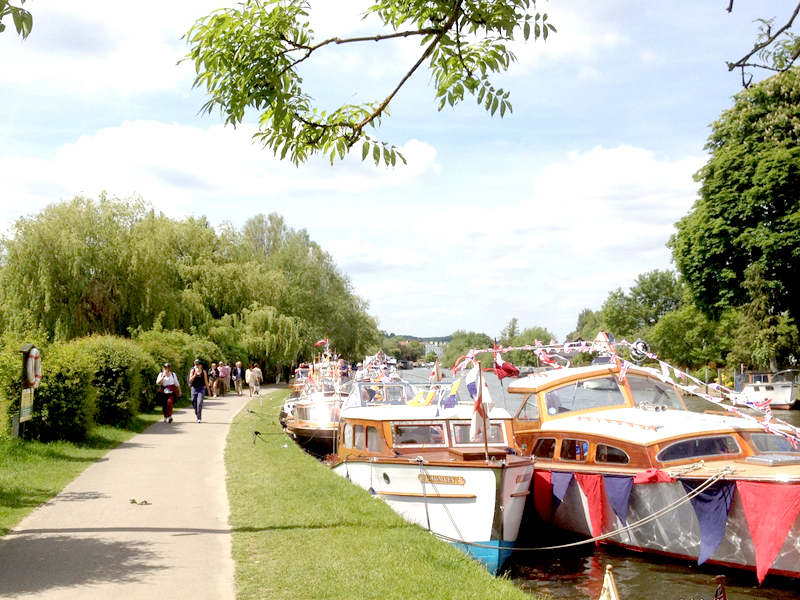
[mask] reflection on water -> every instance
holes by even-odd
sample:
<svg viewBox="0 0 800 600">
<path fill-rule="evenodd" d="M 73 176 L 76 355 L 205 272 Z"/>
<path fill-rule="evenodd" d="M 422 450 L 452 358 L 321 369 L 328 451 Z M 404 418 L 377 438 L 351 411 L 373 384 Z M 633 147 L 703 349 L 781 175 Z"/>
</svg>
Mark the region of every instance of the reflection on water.
<svg viewBox="0 0 800 600">
<path fill-rule="evenodd" d="M 728 600 L 800 600 L 800 584 L 797 580 L 769 575 L 762 586 L 758 587 L 755 573 L 708 565 L 698 566 L 694 563 L 661 557 L 653 554 L 629 551 L 611 546 L 586 544 L 566 550 L 516 551 L 505 565 L 506 574 L 515 585 L 532 594 L 555 600 L 596 600 L 600 594 L 606 565 L 612 565 L 616 582 L 623 600 L 712 600 L 717 584 L 715 576 L 723 575 Z M 539 530 L 519 540 L 518 547 L 533 548 L 562 544 L 575 541 L 579 538 L 549 529 L 545 531 Z M 493 373 L 487 372 L 486 376 L 494 404 L 498 406 L 506 406 L 512 413 L 518 406 L 513 396 L 504 391 Z M 800 411 L 775 411 L 775 416 L 800 427 Z M 427 380 L 430 369 L 415 369 L 411 371 L 401 371 L 402 376 L 410 380 Z M 700 399 L 687 403 L 693 411 L 716 410 L 716 406 Z M 530 531 L 539 527 L 540 523 L 526 516 L 521 531 Z"/>
</svg>

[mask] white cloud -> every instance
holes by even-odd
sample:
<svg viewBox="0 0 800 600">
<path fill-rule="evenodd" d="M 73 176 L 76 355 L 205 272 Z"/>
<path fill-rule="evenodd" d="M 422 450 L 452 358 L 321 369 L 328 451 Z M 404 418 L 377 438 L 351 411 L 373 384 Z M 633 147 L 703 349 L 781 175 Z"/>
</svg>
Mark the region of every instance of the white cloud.
<svg viewBox="0 0 800 600">
<path fill-rule="evenodd" d="M 413 139 L 400 148 L 409 165 L 395 168 L 376 167 L 370 162 L 361 162 L 360 156 L 350 156 L 333 168 L 326 158 L 313 159 L 300 170 L 288 163 L 280 161 L 252 141 L 253 127 L 245 125 L 235 129 L 215 125 L 206 129 L 176 124 L 164 124 L 151 121 L 135 121 L 101 130 L 62 147 L 51 160 L 31 157 L 0 156 L 0 174 L 7 183 L 0 206 L 0 219 L 9 221 L 52 202 L 83 194 L 94 197 L 104 190 L 121 197 L 138 193 L 165 213 L 175 216 L 190 213 L 212 215 L 219 211 L 218 202 L 246 202 L 313 192 L 352 194 L 407 185 L 417 180 L 438 176 L 435 148 Z"/>
<path fill-rule="evenodd" d="M 404 245 L 405 239 L 393 240 L 401 244 L 378 247 L 371 242 L 363 239 L 360 233 L 354 232 L 347 240 L 332 240 L 321 246 L 334 257 L 339 267 L 348 273 L 371 272 L 387 273 L 394 270 L 406 268 L 410 264 L 417 266 L 430 264 L 424 253 L 417 251 L 410 244 Z"/>
</svg>

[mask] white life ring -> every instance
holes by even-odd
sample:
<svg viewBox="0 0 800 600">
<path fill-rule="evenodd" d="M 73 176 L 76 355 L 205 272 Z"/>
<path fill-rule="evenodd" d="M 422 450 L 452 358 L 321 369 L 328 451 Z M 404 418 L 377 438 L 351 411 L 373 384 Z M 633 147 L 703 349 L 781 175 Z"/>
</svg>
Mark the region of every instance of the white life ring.
<svg viewBox="0 0 800 600">
<path fill-rule="evenodd" d="M 41 356 L 39 350 L 35 347 L 29 352 L 26 366 L 26 378 L 30 387 L 37 388 L 41 381 L 42 372 L 41 365 Z"/>
</svg>

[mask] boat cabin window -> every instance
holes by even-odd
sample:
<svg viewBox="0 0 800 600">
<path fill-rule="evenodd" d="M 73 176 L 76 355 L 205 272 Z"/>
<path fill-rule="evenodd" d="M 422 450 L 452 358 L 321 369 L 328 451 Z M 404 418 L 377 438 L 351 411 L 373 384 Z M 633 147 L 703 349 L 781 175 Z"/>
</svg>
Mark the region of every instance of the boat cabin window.
<svg viewBox="0 0 800 600">
<path fill-rule="evenodd" d="M 658 461 L 665 462 L 698 458 L 704 457 L 737 454 L 741 451 L 733 436 L 704 436 L 676 442 L 668 446 L 659 452 L 656 458 Z"/>
<path fill-rule="evenodd" d="M 381 452 L 381 442 L 377 427 L 369 426 L 367 429 L 367 450 L 370 452 Z"/>
<path fill-rule="evenodd" d="M 349 448 L 353 448 L 353 425 L 350 423 L 346 423 L 344 429 L 344 433 L 343 446 Z"/>
<path fill-rule="evenodd" d="M 452 423 L 451 426 L 452 437 L 456 445 L 481 443 L 479 444 L 484 444 L 484 436 L 482 430 L 474 440 L 470 435 L 470 423 L 464 423 Z M 505 444 L 502 428 L 500 424 L 489 422 L 489 432 L 488 443 L 493 444 Z"/>
<path fill-rule="evenodd" d="M 383 384 L 361 385 L 359 390 L 361 399 L 363 405 L 379 403 L 402 404 L 406 402 L 408 398 L 405 385 L 401 383 L 395 384 Z"/>
<path fill-rule="evenodd" d="M 356 449 L 363 450 L 365 447 L 365 441 L 364 426 L 357 423 L 354 428 L 354 446 Z"/>
<path fill-rule="evenodd" d="M 539 412 L 537 402 L 537 398 L 535 394 L 526 395 L 521 408 L 517 414 L 515 419 L 522 420 L 535 421 L 539 420 Z"/>
<path fill-rule="evenodd" d="M 532 452 L 533 456 L 543 459 L 553 459 L 556 445 L 556 440 L 553 438 L 542 438 L 537 441 Z"/>
<path fill-rule="evenodd" d="M 444 430 L 444 425 L 440 423 L 422 424 L 418 423 L 410 424 L 393 424 L 394 446 L 411 445 L 440 446 L 446 446 Z"/>
<path fill-rule="evenodd" d="M 576 439 L 565 439 L 561 441 L 560 456 L 561 460 L 576 461 L 586 461 L 588 457 L 588 452 L 589 446 L 587 441 Z"/>
<path fill-rule="evenodd" d="M 684 410 L 684 406 L 672 385 L 656 380 L 650 378 L 637 376 L 628 374 L 627 380 L 633 394 L 634 401 L 636 405 L 664 406 L 672 409 Z"/>
<path fill-rule="evenodd" d="M 629 455 L 622 449 L 604 444 L 597 444 L 595 452 L 595 462 L 609 464 L 627 464 L 631 461 Z"/>
<path fill-rule="evenodd" d="M 544 393 L 544 397 L 546 410 L 549 415 L 554 415 L 566 412 L 605 407 L 625 405 L 625 400 L 615 376 L 606 377 L 587 380 L 579 380 Z"/>
<path fill-rule="evenodd" d="M 755 433 L 750 435 L 750 438 L 757 451 L 761 453 L 791 453 L 800 454 L 800 445 L 795 448 L 788 439 L 778 435 L 766 433 Z"/>
</svg>

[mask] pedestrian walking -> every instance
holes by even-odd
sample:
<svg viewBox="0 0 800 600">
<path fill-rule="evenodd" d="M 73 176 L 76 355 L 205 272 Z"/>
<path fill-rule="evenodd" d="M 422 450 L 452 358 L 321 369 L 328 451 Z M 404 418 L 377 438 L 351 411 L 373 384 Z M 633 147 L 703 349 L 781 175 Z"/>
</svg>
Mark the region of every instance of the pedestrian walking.
<svg viewBox="0 0 800 600">
<path fill-rule="evenodd" d="M 251 384 L 253 391 L 254 395 L 260 395 L 260 386 L 263 380 L 263 376 L 261 371 L 259 367 L 258 368 L 258 363 L 254 363 L 251 373 Z"/>
<path fill-rule="evenodd" d="M 234 385 L 235 390 L 238 396 L 242 396 L 242 386 L 245 374 L 242 365 L 241 361 L 237 361 L 234 366 L 232 370 L 232 377 Z"/>
<path fill-rule="evenodd" d="M 172 372 L 169 363 L 164 363 L 162 370 L 157 377 L 157 383 L 163 406 L 162 410 L 165 422 L 172 423 L 173 417 L 172 418 L 174 400 L 181 395 L 181 390 L 180 383 L 177 376 Z"/>
<path fill-rule="evenodd" d="M 230 391 L 231 373 L 231 368 L 226 362 L 222 362 L 219 368 L 220 374 L 220 380 L 222 391 L 223 396 Z"/>
<path fill-rule="evenodd" d="M 207 372 L 207 377 L 210 384 L 209 390 L 211 397 L 217 397 L 218 393 L 219 379 L 219 372 L 216 363 L 212 362 L 211 366 Z"/>
<path fill-rule="evenodd" d="M 196 417 L 196 422 L 201 423 L 204 396 L 206 395 L 206 391 L 209 387 L 209 382 L 207 373 L 203 368 L 200 359 L 194 360 L 194 366 L 190 371 L 188 378 L 191 386 L 191 396 L 192 404 Z"/>
<path fill-rule="evenodd" d="M 247 385 L 248 385 L 249 394 L 251 397 L 253 393 L 252 380 L 252 364 L 248 364 L 248 366 L 245 375 Z"/>
</svg>

